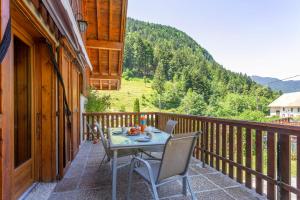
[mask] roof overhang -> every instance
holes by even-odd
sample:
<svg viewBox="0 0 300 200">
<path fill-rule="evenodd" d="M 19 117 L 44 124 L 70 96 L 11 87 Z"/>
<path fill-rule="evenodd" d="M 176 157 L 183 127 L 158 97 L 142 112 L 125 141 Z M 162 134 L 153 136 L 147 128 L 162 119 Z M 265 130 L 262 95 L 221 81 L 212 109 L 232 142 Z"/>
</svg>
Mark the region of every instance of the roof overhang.
<svg viewBox="0 0 300 200">
<path fill-rule="evenodd" d="M 78 61 L 79 61 L 81 65 L 86 66 L 88 66 L 92 71 L 92 65 L 91 63 L 84 44 L 75 18 L 70 4 L 69 1 L 64 1 L 42 0 L 43 3 L 47 9 L 49 13 L 58 27 L 61 33 L 62 34 L 66 37 L 74 49 L 77 54 Z"/>
</svg>

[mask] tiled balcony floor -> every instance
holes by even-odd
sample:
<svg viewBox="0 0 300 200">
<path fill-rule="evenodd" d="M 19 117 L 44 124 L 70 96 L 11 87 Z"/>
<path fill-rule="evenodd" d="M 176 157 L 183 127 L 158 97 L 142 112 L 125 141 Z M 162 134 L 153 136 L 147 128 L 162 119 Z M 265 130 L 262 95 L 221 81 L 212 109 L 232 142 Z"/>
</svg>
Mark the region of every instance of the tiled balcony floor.
<svg viewBox="0 0 300 200">
<path fill-rule="evenodd" d="M 81 147 L 80 151 L 71 166 L 63 180 L 58 182 L 51 194 L 49 199 L 54 200 L 62 200 L 66 199 L 75 200 L 79 199 L 82 200 L 107 200 L 111 199 L 111 172 L 109 164 L 103 165 L 99 167 L 100 162 L 104 154 L 103 147 L 99 144 L 91 144 L 90 142 L 86 142 Z M 264 199 L 264 197 L 257 195 L 254 191 L 246 189 L 243 185 L 241 185 L 224 175 L 211 168 L 202 168 L 200 162 L 193 159 L 189 171 L 190 179 L 192 183 L 192 187 L 198 199 L 224 200 L 239 199 Z M 159 188 L 159 195 L 161 199 L 171 200 L 191 199 L 188 197 L 184 197 L 181 193 L 181 181 L 177 181 L 166 185 Z M 146 182 L 136 175 L 134 178 L 134 183 L 131 197 L 135 200 L 152 199 L 150 188 Z M 125 199 L 126 195 L 127 187 L 128 171 L 129 167 L 125 167 L 118 170 L 118 199 Z M 127 158 L 125 161 L 131 158 Z"/>
</svg>

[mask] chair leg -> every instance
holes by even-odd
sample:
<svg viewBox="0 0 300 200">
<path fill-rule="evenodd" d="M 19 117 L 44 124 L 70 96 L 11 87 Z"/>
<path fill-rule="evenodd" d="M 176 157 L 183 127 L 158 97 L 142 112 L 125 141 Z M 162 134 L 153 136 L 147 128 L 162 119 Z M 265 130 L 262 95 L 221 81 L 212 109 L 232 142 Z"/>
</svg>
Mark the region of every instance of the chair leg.
<svg viewBox="0 0 300 200">
<path fill-rule="evenodd" d="M 154 182 L 151 181 L 151 185 L 153 192 L 153 196 L 154 200 L 159 200 L 159 198 L 156 185 L 155 186 Z"/>
<path fill-rule="evenodd" d="M 99 168 L 100 166 L 101 168 L 101 166 L 103 163 L 106 157 L 106 153 L 101 161 Z"/>
<path fill-rule="evenodd" d="M 183 176 L 182 181 L 182 194 L 185 196 L 187 196 L 187 176 Z"/>
<path fill-rule="evenodd" d="M 128 185 L 127 195 L 126 199 L 129 200 L 130 200 L 131 187 L 132 183 L 132 176 L 134 168 L 135 162 L 132 162 L 130 166 L 129 176 Z"/>
<path fill-rule="evenodd" d="M 186 182 L 188 187 L 191 194 L 192 200 L 196 200 L 197 198 L 195 196 L 194 192 L 192 190 L 191 185 L 188 179 L 188 178 L 187 176 Z"/>
</svg>

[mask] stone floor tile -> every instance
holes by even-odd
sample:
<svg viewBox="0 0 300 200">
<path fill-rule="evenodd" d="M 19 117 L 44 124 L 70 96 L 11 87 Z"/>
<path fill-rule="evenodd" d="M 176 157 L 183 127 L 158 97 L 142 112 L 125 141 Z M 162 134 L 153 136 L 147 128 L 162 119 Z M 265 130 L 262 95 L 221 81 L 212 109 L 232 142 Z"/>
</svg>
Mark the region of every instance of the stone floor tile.
<svg viewBox="0 0 300 200">
<path fill-rule="evenodd" d="M 71 166 L 69 170 L 67 172 L 64 177 L 67 178 L 71 178 L 80 177 L 82 174 L 85 168 L 83 167 L 85 166 L 80 165 L 78 166 Z"/>
<path fill-rule="evenodd" d="M 242 187 L 237 187 L 229 188 L 225 189 L 227 192 L 235 198 L 241 200 L 255 200 L 260 199 L 259 197 L 255 195 L 251 192 L 241 186 Z M 261 197 L 262 199 L 264 198 L 262 197 Z"/>
<path fill-rule="evenodd" d="M 54 192 L 59 192 L 72 191 L 76 189 L 78 184 L 79 178 L 80 177 L 75 177 L 77 178 L 65 178 L 57 183 L 56 187 L 54 188 Z"/>
<path fill-rule="evenodd" d="M 209 190 L 215 189 L 218 187 L 212 183 L 204 177 L 200 175 L 198 176 L 193 176 L 189 177 L 190 182 L 192 186 L 192 190 L 195 192 L 199 192 Z"/>
<path fill-rule="evenodd" d="M 55 182 L 53 183 L 38 183 L 32 191 L 26 197 L 26 199 L 31 200 L 44 200 L 48 199 L 55 187 L 57 183 Z"/>
<path fill-rule="evenodd" d="M 240 184 L 235 181 L 227 176 L 220 173 L 215 173 L 213 174 L 204 174 L 202 175 L 208 178 L 208 179 L 217 185 L 223 188 L 235 186 L 239 186 Z"/>
<path fill-rule="evenodd" d="M 52 193 L 49 198 L 48 200 L 79 200 L 78 195 L 78 191 L 74 191 L 70 192 L 64 192 Z"/>
<path fill-rule="evenodd" d="M 88 159 L 87 161 L 87 165 L 96 165 L 100 166 L 101 160 L 101 158 L 97 159 Z"/>
<path fill-rule="evenodd" d="M 208 166 L 207 166 L 203 168 L 201 164 L 201 166 L 199 165 L 193 165 L 195 166 L 191 166 L 190 169 L 190 170 L 195 172 L 197 174 L 204 174 L 211 173 L 215 173 L 218 172 L 214 169 Z"/>
<path fill-rule="evenodd" d="M 201 161 L 193 157 L 192 157 L 190 161 L 190 165 L 192 166 L 193 165 L 200 164 Z"/>
<path fill-rule="evenodd" d="M 166 183 L 166 184 L 159 187 L 158 188 L 158 193 L 160 198 L 173 196 L 176 195 L 182 194 L 182 187 L 181 183 L 178 182 L 180 181 L 173 181 L 175 182 Z"/>
<path fill-rule="evenodd" d="M 53 191 L 50 196 L 49 200 L 75 200 L 84 199 L 91 200 L 95 199 L 107 200 L 111 199 L 111 192 L 112 174 L 110 164 L 106 163 L 100 166 L 101 159 L 105 152 L 100 143 L 96 144 L 89 142 L 84 142 L 81 146 L 79 151 L 63 180 L 57 183 Z M 198 199 L 209 199 L 213 200 L 224 199 L 231 199 L 229 193 L 237 199 L 257 199 L 257 195 L 248 190 L 243 187 L 231 187 L 235 185 L 235 182 L 228 178 L 222 175 L 214 169 L 209 167 L 203 168 L 200 161 L 192 158 L 188 173 L 192 188 L 197 194 Z M 180 179 L 177 182 L 169 183 L 163 186 L 159 187 L 159 196 L 164 200 L 191 200 L 190 196 L 185 197 L 181 194 L 182 190 Z M 145 200 L 152 199 L 151 190 L 150 186 L 138 175 L 134 173 L 133 176 L 133 186 L 131 196 L 133 200 Z M 122 200 L 126 198 L 127 191 L 129 166 L 126 166 L 118 169 L 117 192 L 118 200 Z M 131 157 L 124 157 L 118 160 L 119 166 L 130 161 Z M 226 187 L 231 186 L 224 191 L 219 187 Z"/>
<path fill-rule="evenodd" d="M 196 175 L 200 174 L 198 173 L 190 167 L 189 166 L 188 172 L 188 176 Z"/>
<path fill-rule="evenodd" d="M 165 198 L 162 198 L 162 200 L 191 200 L 191 197 L 189 196 L 179 195 L 174 196 Z"/>
<path fill-rule="evenodd" d="M 131 196 L 131 200 L 148 200 L 152 199 L 152 194 L 150 189 L 147 183 L 137 183 L 139 184 L 134 184 L 132 185 Z M 122 186 L 124 187 L 119 187 L 118 192 L 118 199 L 123 200 L 125 200 L 127 195 L 127 185 Z"/>
<path fill-rule="evenodd" d="M 219 189 L 219 190 L 208 191 L 197 193 L 196 196 L 198 200 L 233 200 L 235 199 L 230 196 L 231 195 L 226 194 L 223 190 Z"/>
<path fill-rule="evenodd" d="M 105 189 L 105 187 L 101 188 L 93 189 L 79 190 L 78 193 L 78 199 L 87 200 L 94 200 L 98 199 L 105 200 L 111 200 L 111 196 L 110 187 L 109 189 Z"/>
</svg>

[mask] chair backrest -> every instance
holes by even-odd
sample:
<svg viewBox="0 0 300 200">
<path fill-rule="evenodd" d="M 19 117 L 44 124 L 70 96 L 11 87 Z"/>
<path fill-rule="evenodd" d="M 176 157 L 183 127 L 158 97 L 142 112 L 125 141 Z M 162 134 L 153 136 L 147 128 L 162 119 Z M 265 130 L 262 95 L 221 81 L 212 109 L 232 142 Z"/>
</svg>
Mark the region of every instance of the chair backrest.
<svg viewBox="0 0 300 200">
<path fill-rule="evenodd" d="M 102 126 L 97 122 L 94 123 L 97 128 L 98 133 L 99 132 L 102 144 L 107 155 L 109 157 L 111 156 L 110 153 L 107 139 L 104 134 L 102 128 Z"/>
<path fill-rule="evenodd" d="M 172 120 L 168 120 L 166 124 L 165 131 L 167 133 L 172 134 L 177 123 L 177 121 Z"/>
<path fill-rule="evenodd" d="M 196 141 L 199 136 L 200 132 L 195 132 L 193 133 L 181 134 L 177 134 L 171 137 L 170 137 L 165 146 L 159 171 L 158 176 L 156 181 L 158 182 L 164 179 L 174 176 L 179 175 L 183 175 L 187 172 L 190 160 L 196 143 Z"/>
<path fill-rule="evenodd" d="M 93 130 L 90 124 L 88 123 L 86 123 L 86 127 L 88 132 L 91 134 L 93 134 Z M 88 140 L 90 139 L 88 138 L 87 138 Z"/>
</svg>

